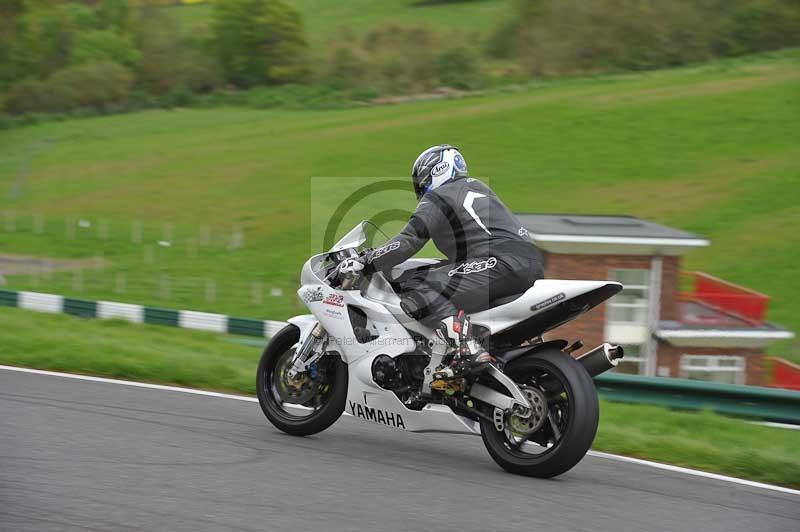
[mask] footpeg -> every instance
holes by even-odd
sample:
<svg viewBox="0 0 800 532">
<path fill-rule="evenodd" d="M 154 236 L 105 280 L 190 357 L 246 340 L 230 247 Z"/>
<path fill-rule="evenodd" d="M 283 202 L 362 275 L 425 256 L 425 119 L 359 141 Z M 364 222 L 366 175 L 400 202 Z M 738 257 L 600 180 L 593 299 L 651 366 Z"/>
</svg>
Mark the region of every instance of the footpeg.
<svg viewBox="0 0 800 532">
<path fill-rule="evenodd" d="M 433 374 L 434 381 L 446 381 L 454 378 L 456 373 L 453 367 L 449 366 L 445 366 L 437 369 Z M 433 382 L 432 385 L 433 388 Z"/>
<path fill-rule="evenodd" d="M 491 365 L 494 360 L 492 356 L 487 353 L 488 358 L 471 362 L 464 359 L 457 359 L 453 365 L 438 368 L 433 374 L 434 381 L 439 380 L 448 381 L 469 376 L 475 376 L 484 372 Z"/>
</svg>

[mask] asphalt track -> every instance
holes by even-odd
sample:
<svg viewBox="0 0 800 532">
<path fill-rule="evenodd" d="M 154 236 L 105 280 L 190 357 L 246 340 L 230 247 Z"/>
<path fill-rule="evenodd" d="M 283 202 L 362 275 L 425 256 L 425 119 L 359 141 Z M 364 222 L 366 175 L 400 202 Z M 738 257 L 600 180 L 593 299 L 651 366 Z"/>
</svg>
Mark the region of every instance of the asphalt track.
<svg viewBox="0 0 800 532">
<path fill-rule="evenodd" d="M 567 530 L 608 531 L 800 531 L 800 496 L 592 456 L 558 479 L 541 480 L 512 476 L 495 467 L 477 437 L 406 433 L 344 417 L 323 434 L 301 439 L 283 435 L 267 423 L 256 403 L 230 399 L 0 370 L 0 532 L 47 531 L 302 531 L 509 530 L 544 531 Z"/>
</svg>

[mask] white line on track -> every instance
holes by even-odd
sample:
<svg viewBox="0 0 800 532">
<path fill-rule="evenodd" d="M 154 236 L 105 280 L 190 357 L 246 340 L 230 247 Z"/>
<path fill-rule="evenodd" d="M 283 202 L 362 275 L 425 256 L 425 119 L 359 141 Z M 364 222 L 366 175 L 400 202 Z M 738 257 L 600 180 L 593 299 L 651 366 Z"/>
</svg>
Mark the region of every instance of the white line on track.
<svg viewBox="0 0 800 532">
<path fill-rule="evenodd" d="M 0 370 L 51 376 L 79 380 L 167 391 L 219 398 L 250 402 L 258 402 L 257 398 L 248 396 L 229 394 L 196 389 L 139 382 L 66 373 L 33 369 L 13 366 L 0 365 Z M 679 473 L 727 482 L 800 496 L 800 491 L 788 488 L 732 477 L 666 464 L 591 450 L 587 453 L 591 456 L 629 463 Z"/>
<path fill-rule="evenodd" d="M 0 365 L 0 370 L 14 371 L 18 372 L 52 376 L 87 381 L 114 384 L 135 387 L 177 392 L 197 395 L 251 402 L 258 402 L 258 398 L 248 396 L 229 394 L 189 388 L 148 383 L 114 379 L 98 377 L 76 374 L 57 372 L 10 366 Z"/>
<path fill-rule="evenodd" d="M 650 461 L 592 450 L 587 453 L 591 456 L 600 457 L 622 462 L 637 464 L 663 470 L 718 480 L 752 487 L 777 491 L 794 495 L 800 495 L 800 490 L 796 490 L 779 486 L 762 483 L 693 469 Z"/>
</svg>

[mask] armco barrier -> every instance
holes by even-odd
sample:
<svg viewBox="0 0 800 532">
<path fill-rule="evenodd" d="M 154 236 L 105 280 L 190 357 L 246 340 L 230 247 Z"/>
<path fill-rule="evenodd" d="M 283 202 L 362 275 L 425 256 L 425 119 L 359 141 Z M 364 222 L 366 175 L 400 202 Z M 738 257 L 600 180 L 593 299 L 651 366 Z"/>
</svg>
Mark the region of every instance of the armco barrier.
<svg viewBox="0 0 800 532">
<path fill-rule="evenodd" d="M 800 424 L 800 392 L 752 386 L 736 385 L 684 379 L 652 377 L 607 373 L 595 378 L 595 383 L 602 398 L 612 401 L 657 405 L 678 409 L 696 410 L 709 409 L 722 414 L 761 419 L 785 423 Z"/>
</svg>

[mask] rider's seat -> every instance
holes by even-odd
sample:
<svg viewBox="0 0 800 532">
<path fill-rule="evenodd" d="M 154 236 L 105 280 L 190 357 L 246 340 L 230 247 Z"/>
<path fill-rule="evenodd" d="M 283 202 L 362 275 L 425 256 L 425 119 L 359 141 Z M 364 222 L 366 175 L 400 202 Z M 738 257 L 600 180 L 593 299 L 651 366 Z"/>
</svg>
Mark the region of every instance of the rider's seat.
<svg viewBox="0 0 800 532">
<path fill-rule="evenodd" d="M 510 303 L 518 299 L 524 295 L 527 290 L 518 293 L 507 296 L 492 299 L 487 303 L 485 305 L 481 305 L 471 312 L 476 312 L 496 307 Z"/>
</svg>

